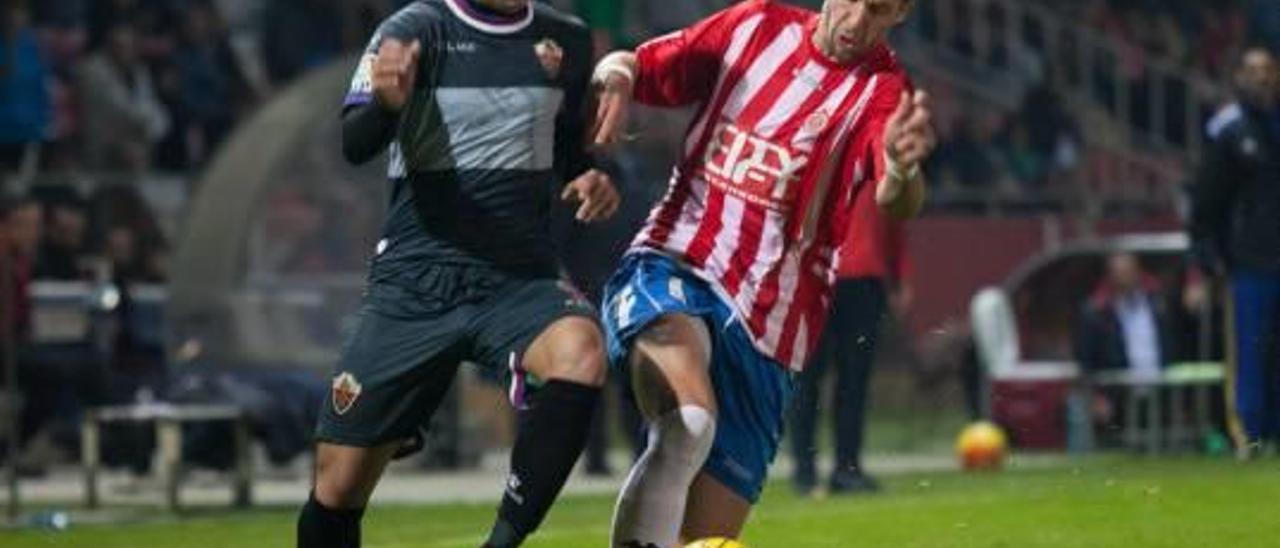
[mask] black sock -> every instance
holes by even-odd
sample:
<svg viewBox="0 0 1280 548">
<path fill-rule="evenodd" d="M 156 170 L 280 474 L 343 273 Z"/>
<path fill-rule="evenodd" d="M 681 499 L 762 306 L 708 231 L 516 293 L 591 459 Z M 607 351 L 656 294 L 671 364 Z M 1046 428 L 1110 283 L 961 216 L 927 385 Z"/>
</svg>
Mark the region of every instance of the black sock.
<svg viewBox="0 0 1280 548">
<path fill-rule="evenodd" d="M 301 511 L 297 525 L 297 548 L 359 548 L 361 532 L 360 522 L 365 509 L 335 509 L 327 508 L 317 501 L 313 491 Z"/>
<path fill-rule="evenodd" d="M 516 547 L 538 527 L 566 481 L 584 447 L 601 388 L 565 381 L 553 380 L 548 382 L 535 394 L 530 408 L 520 413 L 517 437 L 511 455 L 511 471 L 495 525 L 485 546 L 495 548 Z"/>
</svg>

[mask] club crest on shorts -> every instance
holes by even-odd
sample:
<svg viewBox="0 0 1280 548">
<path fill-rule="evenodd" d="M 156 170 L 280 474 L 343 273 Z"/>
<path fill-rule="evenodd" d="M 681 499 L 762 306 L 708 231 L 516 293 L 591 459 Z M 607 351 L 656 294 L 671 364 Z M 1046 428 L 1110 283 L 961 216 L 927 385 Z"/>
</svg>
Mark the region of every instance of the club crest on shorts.
<svg viewBox="0 0 1280 548">
<path fill-rule="evenodd" d="M 334 410 L 338 415 L 342 415 L 349 411 L 361 393 L 363 387 L 350 372 L 344 372 L 335 377 L 332 383 L 332 402 Z"/>
<path fill-rule="evenodd" d="M 554 80 L 560 75 L 563 58 L 563 49 L 553 40 L 549 38 L 545 38 L 534 45 L 534 51 L 542 67 L 549 78 Z"/>
</svg>

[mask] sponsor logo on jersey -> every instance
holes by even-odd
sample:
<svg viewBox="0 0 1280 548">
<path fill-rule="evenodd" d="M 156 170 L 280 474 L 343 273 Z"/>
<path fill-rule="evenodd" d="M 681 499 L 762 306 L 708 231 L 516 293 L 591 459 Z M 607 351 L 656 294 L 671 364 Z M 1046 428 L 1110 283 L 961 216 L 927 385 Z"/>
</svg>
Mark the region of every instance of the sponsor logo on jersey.
<svg viewBox="0 0 1280 548">
<path fill-rule="evenodd" d="M 474 42 L 464 41 L 462 42 L 447 42 L 443 45 L 446 51 L 452 53 L 474 53 L 478 51 L 478 45 Z"/>
<path fill-rule="evenodd" d="M 716 127 L 704 155 L 704 169 L 710 182 L 748 201 L 781 210 L 787 208 L 791 197 L 792 183 L 800 178 L 800 172 L 808 164 L 808 157 L 790 148 L 777 144 L 726 121 L 720 121 Z"/>
</svg>

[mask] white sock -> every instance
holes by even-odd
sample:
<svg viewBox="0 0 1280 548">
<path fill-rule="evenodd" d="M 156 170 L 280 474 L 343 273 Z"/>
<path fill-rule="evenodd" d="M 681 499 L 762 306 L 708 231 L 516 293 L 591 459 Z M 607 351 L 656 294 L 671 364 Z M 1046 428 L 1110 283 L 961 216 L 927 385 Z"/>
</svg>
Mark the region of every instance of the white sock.
<svg viewBox="0 0 1280 548">
<path fill-rule="evenodd" d="M 715 439 L 715 418 L 705 409 L 699 406 L 685 405 L 662 416 L 650 424 L 647 448 L 632 468 L 619 495 L 614 517 L 612 547 L 656 545 L 665 548 L 676 545 L 683 519 L 688 491 L 692 481 L 705 462 Z"/>
</svg>

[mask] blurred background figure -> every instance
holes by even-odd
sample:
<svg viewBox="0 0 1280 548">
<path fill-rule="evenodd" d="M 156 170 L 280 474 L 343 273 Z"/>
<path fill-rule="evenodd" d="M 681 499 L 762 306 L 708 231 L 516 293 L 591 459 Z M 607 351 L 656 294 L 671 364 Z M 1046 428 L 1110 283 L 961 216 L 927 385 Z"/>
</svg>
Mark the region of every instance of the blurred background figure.
<svg viewBox="0 0 1280 548">
<path fill-rule="evenodd" d="M 25 198 L 7 198 L 0 194 L 0 239 L 0 256 L 5 262 L 5 271 L 10 277 L 10 294 L 5 297 L 7 325 L 12 327 L 16 340 L 20 343 L 29 338 L 31 326 L 31 305 L 28 288 L 32 277 L 36 255 L 39 244 L 41 224 L 41 211 L 38 202 Z"/>
<path fill-rule="evenodd" d="M 138 173 L 150 167 L 154 147 L 168 132 L 171 122 L 169 114 L 160 101 L 150 70 L 139 56 L 137 31 L 133 25 L 123 20 L 110 23 L 102 35 L 98 50 L 83 60 L 77 68 L 77 81 L 84 127 L 85 161 L 91 167 L 102 170 Z"/>
<path fill-rule="evenodd" d="M 38 279 L 57 280 L 81 280 L 87 277 L 88 269 L 85 263 L 86 239 L 88 232 L 88 219 L 85 202 L 74 188 L 67 186 L 49 186 L 40 188 L 36 196 L 43 206 L 44 223 L 42 240 L 34 269 L 34 277 Z"/>
<path fill-rule="evenodd" d="M 34 172 L 39 147 L 46 139 L 50 128 L 51 106 L 47 83 L 49 69 L 39 45 L 36 32 L 31 25 L 31 15 L 25 0 L 4 0 L 0 5 L 0 176 L 21 169 Z"/>
<path fill-rule="evenodd" d="M 900 317 L 909 305 L 911 297 L 905 223 L 888 218 L 876 206 L 873 193 L 862 191 L 855 206 L 850 226 L 867 227 L 871 230 L 851 230 L 838 254 L 840 278 L 835 288 L 831 316 L 812 361 L 798 379 L 791 436 L 792 456 L 795 461 L 793 483 L 797 493 L 808 494 L 817 486 L 816 457 L 817 453 L 818 409 L 822 407 L 825 373 L 833 370 L 835 389 L 830 406 L 834 420 L 835 456 L 827 487 L 833 495 L 879 491 L 879 484 L 863 469 L 861 460 L 868 394 L 880 334 L 888 311 Z"/>
<path fill-rule="evenodd" d="M 1137 258 L 1132 253 L 1117 252 L 1107 258 L 1106 276 L 1096 289 L 1084 307 L 1076 347 L 1081 366 L 1089 371 L 1124 370 L 1138 378 L 1157 379 L 1168 355 L 1168 314 L 1156 280 L 1144 272 Z"/>
<path fill-rule="evenodd" d="M 1194 234 L 1202 269 L 1228 278 L 1233 338 L 1234 373 L 1228 399 L 1234 411 L 1230 426 L 1241 455 L 1247 457 L 1259 451 L 1265 440 L 1280 440 L 1280 67 L 1276 52 L 1261 46 L 1244 51 L 1235 79 L 1239 100 L 1222 109 L 1209 121 L 1207 132 L 1210 142 L 1196 181 Z"/>
<path fill-rule="evenodd" d="M 1171 317 L 1156 278 L 1144 272 L 1136 256 L 1127 252 L 1115 252 L 1107 258 L 1105 276 L 1083 307 L 1076 331 L 1075 353 L 1088 382 L 1089 376 L 1104 372 L 1123 372 L 1134 381 L 1154 383 L 1160 379 L 1162 370 L 1170 361 L 1173 355 Z M 1110 439 L 1110 434 L 1119 432 L 1122 405 L 1135 405 L 1122 399 L 1127 389 L 1121 387 L 1099 391 L 1089 408 L 1094 427 L 1105 445 L 1116 446 L 1120 440 Z M 1148 421 L 1161 419 L 1149 417 Z"/>
</svg>

